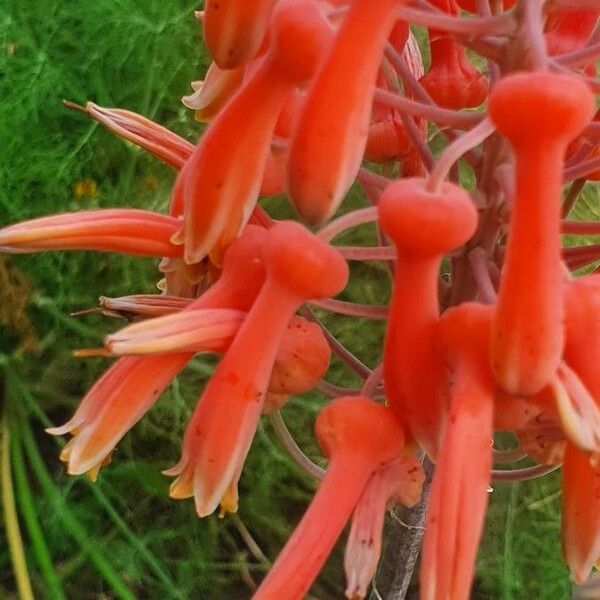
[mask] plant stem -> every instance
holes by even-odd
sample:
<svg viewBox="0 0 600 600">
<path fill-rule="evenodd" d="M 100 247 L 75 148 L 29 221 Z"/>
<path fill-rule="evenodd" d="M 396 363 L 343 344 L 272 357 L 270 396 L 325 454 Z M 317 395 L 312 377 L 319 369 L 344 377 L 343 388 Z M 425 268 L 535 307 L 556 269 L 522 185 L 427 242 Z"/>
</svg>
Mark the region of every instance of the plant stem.
<svg viewBox="0 0 600 600">
<path fill-rule="evenodd" d="M 423 537 L 425 532 L 425 519 L 428 495 L 434 469 L 433 464 L 428 458 L 424 458 L 423 467 L 426 476 L 421 499 L 417 505 L 410 509 L 398 507 L 393 510 L 386 537 L 386 543 L 379 564 L 379 568 L 373 583 L 370 600 L 405 600 L 419 554 Z"/>
</svg>

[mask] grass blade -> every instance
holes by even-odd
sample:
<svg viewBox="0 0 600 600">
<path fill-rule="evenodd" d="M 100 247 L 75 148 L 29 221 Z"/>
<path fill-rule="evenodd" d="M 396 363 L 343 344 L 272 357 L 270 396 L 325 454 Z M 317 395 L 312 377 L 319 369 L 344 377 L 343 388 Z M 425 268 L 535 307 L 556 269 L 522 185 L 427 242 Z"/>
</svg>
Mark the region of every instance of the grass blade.
<svg viewBox="0 0 600 600">
<path fill-rule="evenodd" d="M 30 539 L 33 552 L 46 586 L 45 590 L 50 600 L 66 600 L 59 578 L 54 568 L 51 555 L 45 542 L 44 536 L 37 517 L 31 490 L 27 482 L 26 469 L 20 440 L 16 436 L 13 440 L 11 451 L 14 468 L 14 478 L 22 515 Z"/>
<path fill-rule="evenodd" d="M 34 600 L 32 589 L 26 562 L 25 553 L 17 516 L 10 462 L 10 434 L 8 417 L 5 410 L 2 427 L 1 459 L 0 472 L 0 481 L 2 489 L 2 501 L 6 527 L 7 541 L 11 556 L 17 587 L 21 600 Z"/>
</svg>

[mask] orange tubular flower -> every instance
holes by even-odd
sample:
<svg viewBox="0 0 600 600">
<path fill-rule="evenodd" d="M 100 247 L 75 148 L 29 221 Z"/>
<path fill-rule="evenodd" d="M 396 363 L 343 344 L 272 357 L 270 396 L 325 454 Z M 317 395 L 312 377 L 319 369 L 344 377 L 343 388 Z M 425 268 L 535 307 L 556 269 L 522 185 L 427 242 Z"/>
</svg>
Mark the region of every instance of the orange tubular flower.
<svg viewBox="0 0 600 600">
<path fill-rule="evenodd" d="M 75 436 L 63 450 L 60 458 L 68 463 L 68 473 L 79 474 L 88 471 L 95 477 L 99 468 L 106 460 L 118 442 L 125 434 L 149 409 L 174 378 L 202 346 L 197 341 L 193 351 L 160 356 L 140 357 L 124 357 L 115 362 L 84 398 L 72 419 L 61 427 L 49 429 L 50 433 L 56 435 L 72 432 Z M 248 226 L 242 236 L 231 245 L 225 257 L 223 274 L 214 286 L 203 296 L 194 302 L 194 308 L 205 308 L 225 307 L 247 310 L 254 299 L 264 279 L 264 269 L 262 263 L 262 247 L 265 231 L 260 227 Z"/>
<path fill-rule="evenodd" d="M 265 283 L 236 337 L 206 387 L 187 428 L 180 462 L 166 474 L 179 476 L 171 487 L 171 495 L 176 498 L 194 497 L 198 516 L 205 516 L 213 512 L 224 498 L 223 510 L 233 511 L 237 508 L 228 502 L 236 493 L 237 481 L 250 446 L 263 406 L 264 398 L 280 341 L 293 314 L 301 304 L 308 300 L 329 297 L 339 293 L 346 284 L 348 273 L 347 264 L 338 252 L 311 234 L 299 224 L 291 222 L 280 222 L 267 231 L 264 257 L 267 274 Z"/>
<path fill-rule="evenodd" d="M 319 71 L 311 88 L 295 135 L 292 141 L 288 169 L 288 190 L 291 202 L 302 219 L 313 226 L 329 219 L 338 207 L 358 172 L 366 145 L 370 114 L 377 74 L 385 44 L 395 21 L 395 10 L 405 0 L 382 0 L 376 3 L 371 0 L 354 0 L 338 32 L 333 46 L 323 66 Z"/>
<path fill-rule="evenodd" d="M 102 107 L 89 101 L 84 108 L 70 102 L 64 102 L 69 107 L 81 110 L 100 123 L 112 132 L 148 151 L 160 160 L 177 170 L 182 171 L 195 149 L 194 145 L 171 131 L 136 113 L 127 110 Z M 201 100 L 210 103 L 206 107 L 206 111 L 218 111 L 229 97 L 224 98 L 225 90 L 220 89 L 226 85 L 219 80 L 208 82 L 208 75 L 205 84 L 210 88 L 200 94 Z M 183 213 L 185 176 L 183 175 L 177 179 L 171 195 L 170 214 L 175 217 L 180 217 Z M 267 227 L 271 225 L 271 220 L 260 207 L 256 205 L 250 218 L 251 222 Z M 269 177 L 266 172 L 264 178 Z"/>
<path fill-rule="evenodd" d="M 268 53 L 254 73 L 220 113 L 200 140 L 189 162 L 179 176 L 183 180 L 184 212 L 184 233 L 176 239 L 185 243 L 185 260 L 189 263 L 196 263 L 211 252 L 218 263 L 222 252 L 237 235 L 248 220 L 256 202 L 261 185 L 274 128 L 278 117 L 290 92 L 310 79 L 317 67 L 331 38 L 332 30 L 322 14 L 312 0 L 282 0 L 274 9 L 271 21 L 271 41 Z"/>
<path fill-rule="evenodd" d="M 169 317 L 149 320 L 126 328 L 106 338 L 110 354 L 142 356 L 154 352 L 162 355 L 148 357 L 144 360 L 127 358 L 117 361 L 87 395 L 72 419 L 62 427 L 47 429 L 54 435 L 75 432 L 75 437 L 62 452 L 61 459 L 69 464 L 69 474 L 79 474 L 90 471 L 94 479 L 100 466 L 105 463 L 110 453 L 120 439 L 147 411 L 194 354 L 200 352 L 224 352 L 229 347 L 246 313 L 230 309 L 194 309 Z M 299 317 L 292 317 L 279 347 L 268 387 L 269 393 L 266 409 L 280 408 L 291 394 L 299 394 L 311 390 L 327 369 L 330 355 L 329 345 L 320 327 Z"/>
<path fill-rule="evenodd" d="M 589 456 L 579 450 L 573 444 L 567 444 L 564 457 L 562 486 L 563 494 L 562 521 L 562 543 L 565 560 L 569 566 L 573 580 L 577 583 L 583 583 L 589 576 L 593 567 L 600 557 L 600 467 L 591 465 Z"/>
<path fill-rule="evenodd" d="M 355 600 L 365 597 L 368 586 L 375 574 L 381 553 L 383 529 L 385 513 L 390 505 L 399 504 L 409 507 L 416 505 L 420 500 L 425 476 L 421 463 L 415 456 L 405 455 L 382 467 L 371 476 L 357 504 L 352 517 L 352 523 L 345 549 L 344 564 L 347 582 L 346 597 Z"/>
<path fill-rule="evenodd" d="M 477 550 L 484 522 L 492 462 L 493 413 L 495 385 L 487 357 L 492 307 L 471 303 L 464 303 L 445 312 L 440 319 L 437 329 L 438 337 L 448 369 L 449 411 L 429 498 L 422 560 L 420 596 L 422 600 L 465 600 L 469 599 Z"/>
<path fill-rule="evenodd" d="M 439 268 L 443 255 L 463 245 L 476 231 L 477 213 L 468 193 L 449 183 L 443 185 L 441 193 L 427 191 L 425 179 L 406 179 L 390 184 L 383 193 L 378 204 L 381 228 L 394 240 L 398 253 L 384 352 L 384 381 L 391 408 L 401 420 L 407 423 L 409 431 L 432 457 L 436 456 L 444 414 L 439 395 L 443 374 L 442 362 L 434 346 L 434 328 L 439 316 L 438 287 Z"/>
<path fill-rule="evenodd" d="M 564 342 L 560 229 L 560 208 L 562 168 L 567 145 L 584 127 L 594 114 L 594 94 L 579 77 L 546 72 L 512 74 L 501 79 L 489 95 L 489 117 L 511 144 L 515 153 L 516 186 L 505 260 L 491 337 L 491 360 L 496 379 L 501 388 L 512 395 L 533 395 L 547 385 L 555 373 L 561 358 Z"/>
<path fill-rule="evenodd" d="M 126 327 L 105 339 L 105 350 L 79 351 L 74 354 L 80 356 L 104 354 L 115 356 L 141 356 L 151 354 L 190 353 L 190 357 L 197 352 L 208 352 L 223 353 L 227 351 L 246 316 L 245 312 L 229 309 L 195 309 L 154 319 Z M 268 413 L 285 405 L 290 396 L 309 392 L 328 369 L 331 352 L 329 344 L 320 326 L 315 323 L 311 323 L 300 317 L 294 316 L 289 322 L 279 345 L 268 385 L 263 412 Z"/>
<path fill-rule="evenodd" d="M 568 442 L 563 467 L 563 505 L 562 530 L 563 550 L 573 578 L 576 582 L 581 583 L 588 577 L 593 565 L 600 557 L 600 470 L 596 460 L 593 466 L 588 455 Z M 566 331 L 565 358 L 580 377 L 596 400 L 600 405 L 600 375 L 598 368 L 600 357 L 600 323 L 598 316 L 600 309 L 600 276 L 591 276 L 573 281 L 568 284 L 566 295 Z"/>
<path fill-rule="evenodd" d="M 330 461 L 325 477 L 304 516 L 255 594 L 252 600 L 302 600 L 327 558 L 359 499 L 370 477 L 381 467 L 399 456 L 404 446 L 404 431 L 389 409 L 363 396 L 336 398 L 319 413 L 315 426 L 316 435 L 322 449 Z"/>
<path fill-rule="evenodd" d="M 173 168 L 180 170 L 192 153 L 194 145 L 162 126 L 136 113 L 123 109 L 102 107 L 92 102 L 87 102 L 84 108 L 69 102 L 64 102 L 68 107 L 81 109 L 111 132 L 143 148 Z"/>
<path fill-rule="evenodd" d="M 110 454 L 118 442 L 132 426 L 139 421 L 187 363 L 191 357 L 179 355 L 166 355 L 149 357 L 128 357 L 119 359 L 98 381 L 83 399 L 73 417 L 61 427 L 50 428 L 46 431 L 53 435 L 61 435 L 71 432 L 74 436 L 61 451 L 60 459 L 68 464 L 68 474 L 77 475 L 89 472 L 90 477 L 95 480 L 100 467 L 108 461 Z"/>
<path fill-rule="evenodd" d="M 178 313 L 146 320 L 128 326 L 114 333 L 108 335 L 105 339 L 105 346 L 108 354 L 117 356 L 134 355 L 161 354 L 175 352 L 223 352 L 230 344 L 247 314 L 241 311 L 223 308 L 217 309 L 202 309 L 197 306 L 189 307 Z"/>
<path fill-rule="evenodd" d="M 241 66 L 250 61 L 258 52 L 264 39 L 275 0 L 208 0 L 205 5 L 203 17 L 205 43 L 216 64 L 222 69 L 233 69 Z"/>
<path fill-rule="evenodd" d="M 0 229 L 0 251 L 15 254 L 40 252 L 52 250 L 93 250 L 145 256 L 178 258 L 182 255 L 181 249 L 169 241 L 181 225 L 176 218 L 147 211 L 132 209 L 101 209 L 68 213 L 34 219 Z"/>
<path fill-rule="evenodd" d="M 469 61 L 464 48 L 456 42 L 451 34 L 430 29 L 429 34 L 431 57 L 431 65 L 429 70 L 420 81 L 422 85 L 437 104 L 445 108 L 459 110 L 465 108 L 479 106 L 487 97 L 488 85 L 486 79 Z M 450 15 L 456 15 L 458 11 L 454 0 L 435 0 L 433 3 Z"/>
<path fill-rule="evenodd" d="M 246 312 L 225 308 L 215 309 L 200 307 L 136 323 L 106 337 L 105 344 L 107 354 L 119 356 L 175 353 L 226 352 L 246 317 Z M 271 408 L 282 405 L 289 395 L 305 393 L 311 389 L 327 370 L 331 351 L 321 327 L 295 315 L 289 322 L 278 348 L 268 388 L 272 398 Z M 90 352 L 83 350 L 76 354 L 85 355 Z M 100 350 L 92 353 L 104 353 Z"/>
</svg>

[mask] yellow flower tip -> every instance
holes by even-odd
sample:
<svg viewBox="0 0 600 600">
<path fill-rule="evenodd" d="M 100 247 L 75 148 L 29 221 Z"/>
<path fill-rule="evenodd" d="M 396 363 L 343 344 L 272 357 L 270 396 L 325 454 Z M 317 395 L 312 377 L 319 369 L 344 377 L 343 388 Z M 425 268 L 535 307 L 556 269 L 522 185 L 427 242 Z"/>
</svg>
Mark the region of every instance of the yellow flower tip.
<svg viewBox="0 0 600 600">
<path fill-rule="evenodd" d="M 101 465 L 96 465 L 96 466 L 89 470 L 85 473 L 86 478 L 91 482 L 94 483 L 96 482 L 99 474 L 100 466 Z"/>
<path fill-rule="evenodd" d="M 172 483 L 169 489 L 169 496 L 174 499 L 179 500 L 187 499 L 193 496 L 193 486 L 189 483 L 185 484 L 178 479 Z"/>
<path fill-rule="evenodd" d="M 73 191 L 74 195 L 77 199 L 92 198 L 96 197 L 97 191 L 97 185 L 95 181 L 91 179 L 85 179 L 77 181 L 73 184 Z"/>
<path fill-rule="evenodd" d="M 186 499 L 194 496 L 194 473 L 188 462 L 182 460 L 171 468 L 163 471 L 162 473 L 167 476 L 173 476 L 177 478 L 171 483 L 169 490 L 169 496 L 174 499 L 178 500 L 182 499 Z"/>
<path fill-rule="evenodd" d="M 223 497 L 221 501 L 220 506 L 219 518 L 223 518 L 227 513 L 236 513 L 238 510 L 238 498 L 237 485 L 233 482 Z"/>
<path fill-rule="evenodd" d="M 107 455 L 102 461 L 88 470 L 85 474 L 86 478 L 93 483 L 96 483 L 101 468 L 107 465 L 111 462 L 112 458 L 111 454 Z"/>
<path fill-rule="evenodd" d="M 73 438 L 63 447 L 59 455 L 59 459 L 61 462 L 68 463 L 70 462 L 73 446 L 75 438 Z"/>
<path fill-rule="evenodd" d="M 144 187 L 149 190 L 154 190 L 158 188 L 159 181 L 158 180 L 156 176 L 152 175 L 148 175 L 145 179 L 144 177 L 143 183 Z"/>
<path fill-rule="evenodd" d="M 79 349 L 72 351 L 72 356 L 75 358 L 103 357 L 108 357 L 113 356 L 109 349 L 105 348 L 91 348 L 89 349 Z"/>
</svg>

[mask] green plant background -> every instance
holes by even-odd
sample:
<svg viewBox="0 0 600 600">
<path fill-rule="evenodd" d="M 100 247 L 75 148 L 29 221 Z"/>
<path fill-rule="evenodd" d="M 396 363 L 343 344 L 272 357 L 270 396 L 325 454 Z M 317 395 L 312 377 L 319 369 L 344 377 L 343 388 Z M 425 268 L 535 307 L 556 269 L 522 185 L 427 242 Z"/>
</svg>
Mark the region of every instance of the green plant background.
<svg viewBox="0 0 600 600">
<path fill-rule="evenodd" d="M 65 422 L 86 390 L 108 363 L 102 359 L 80 360 L 71 357 L 72 349 L 99 345 L 104 334 L 120 325 L 104 317 L 70 317 L 72 311 L 94 306 L 98 296 L 154 292 L 157 274 L 155 261 L 120 256 L 71 252 L 0 259 L 0 364 L 3 447 L 3 493 L 10 473 L 29 577 L 36 599 L 197 598 L 217 600 L 250 597 L 252 584 L 261 577 L 301 514 L 316 487 L 281 450 L 267 423 L 261 423 L 241 484 L 241 503 L 238 517 L 197 519 L 191 501 L 177 502 L 167 499 L 168 480 L 159 473 L 177 460 L 185 422 L 215 361 L 198 358 L 118 447 L 111 465 L 103 469 L 97 483 L 66 476 L 58 459 L 61 441 L 44 434 L 43 427 Z M 0 225 L 54 212 L 123 205 L 164 210 L 175 174 L 140 150 L 115 138 L 87 118 L 62 106 L 61 99 L 127 108 L 152 118 L 194 141 L 200 128 L 179 100 L 207 67 L 198 26 L 192 15 L 197 3 L 186 0 L 95 0 L 0 0 Z M 554 600 L 570 597 L 570 583 L 560 557 L 559 536 L 559 477 L 552 476 L 537 482 L 494 488 L 473 598 Z M 378 362 L 383 327 L 354 319 L 325 318 L 331 329 L 371 367 Z M 390 289 L 381 264 L 354 265 L 346 298 L 375 303 L 386 302 Z M 324 398 L 311 394 L 293 400 L 283 413 L 305 451 L 319 461 L 311 424 Z M 339 546 L 311 593 L 322 600 L 342 597 L 342 552 Z M 0 543 L 0 598 L 17 598 L 14 570 L 7 544 Z M 328 379 L 346 386 L 358 383 L 335 361 Z M 79 197 L 73 187 L 83 179 L 95 182 L 97 193 Z M 588 190 L 581 214 L 589 214 L 598 203 L 597 190 Z M 368 227 L 352 234 L 352 243 L 371 242 L 374 234 Z M 291 215 L 283 199 L 274 199 L 267 206 L 278 215 Z M 4 493 L 4 513 L 10 518 L 11 499 Z M 358 193 L 352 194 L 351 205 L 363 203 Z M 5 519 L 0 526 L 0 540 L 5 540 Z"/>
</svg>

